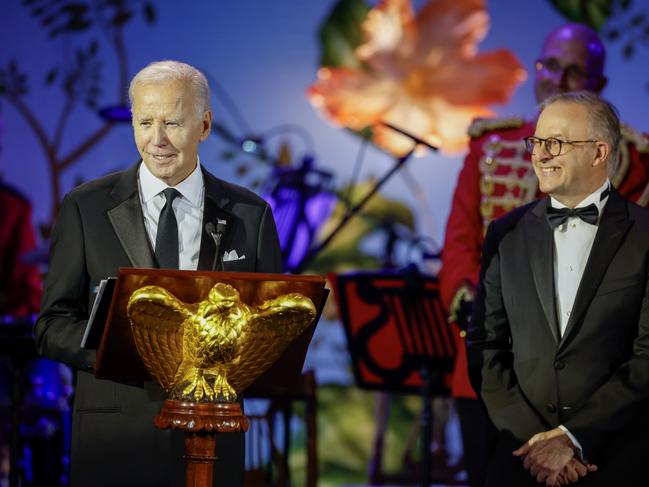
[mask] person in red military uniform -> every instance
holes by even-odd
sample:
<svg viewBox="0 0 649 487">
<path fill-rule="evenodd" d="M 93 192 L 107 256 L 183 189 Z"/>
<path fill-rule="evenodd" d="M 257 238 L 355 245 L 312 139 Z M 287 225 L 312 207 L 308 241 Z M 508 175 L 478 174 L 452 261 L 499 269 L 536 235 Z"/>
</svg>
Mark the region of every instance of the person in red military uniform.
<svg viewBox="0 0 649 487">
<path fill-rule="evenodd" d="M 535 122 L 516 117 L 496 119 L 480 119 L 474 122 L 468 131 L 471 137 L 469 151 L 459 176 L 446 229 L 439 279 L 442 301 L 455 325 L 458 353 L 451 383 L 452 394 L 455 399 L 460 418 L 465 453 L 464 457 L 471 487 L 483 486 L 493 429 L 469 382 L 467 371 L 464 331 L 471 314 L 474 291 L 478 278 L 484 233 L 489 223 L 509 211 L 539 197 L 538 183 L 525 148 L 523 138 L 534 134 Z M 544 42 L 540 56 L 535 65 L 535 96 L 539 103 L 554 93 L 584 90 L 600 93 L 607 83 L 604 74 L 605 48 L 595 32 L 582 24 L 566 24 L 551 32 Z M 615 174 L 610 174 L 610 179 L 623 196 L 645 206 L 649 203 L 649 138 L 628 127 L 623 127 L 623 136 L 626 142 L 622 147 L 621 159 Z"/>
<path fill-rule="evenodd" d="M 26 262 L 24 258 L 27 253 L 34 250 L 36 246 L 36 241 L 31 223 L 31 215 L 32 211 L 30 202 L 14 189 L 0 182 L 0 210 L 2 214 L 0 221 L 0 315 L 9 315 L 17 317 L 24 317 L 38 312 L 41 298 L 41 280 L 37 267 Z"/>
<path fill-rule="evenodd" d="M 41 298 L 41 279 L 37 268 L 24 261 L 25 254 L 35 249 L 36 241 L 31 224 L 31 203 L 13 188 L 0 182 L 0 318 L 7 316 L 14 318 L 28 317 L 38 312 Z M 0 411 L 4 413 L 9 400 L 10 365 L 8 361 L 0 356 Z M 5 438 L 0 441 L 0 484 L 9 477 L 9 448 Z M 4 436 L 8 427 L 4 424 L 5 416 L 0 416 L 0 436 Z"/>
<path fill-rule="evenodd" d="M 22 372 L 22 392 L 20 432 L 20 445 L 30 452 L 31 462 L 20 462 L 19 479 L 31 479 L 30 485 L 46 485 L 54 487 L 68 484 L 65 480 L 66 430 L 69 413 L 68 401 L 72 393 L 72 378 L 70 369 L 64 365 L 42 358 L 33 357 L 21 364 Z M 17 318 L 29 319 L 39 311 L 42 292 L 42 283 L 38 267 L 31 256 L 37 245 L 32 223 L 32 207 L 30 202 L 14 188 L 0 182 L 0 318 L 8 318 L 8 323 L 0 326 L 7 326 Z M 8 358 L 0 357 L 0 485 L 9 478 L 8 412 L 12 391 L 13 364 Z"/>
<path fill-rule="evenodd" d="M 31 221 L 32 213 L 31 203 L 17 190 L 0 180 L 0 326 L 8 326 L 3 322 L 6 317 L 10 322 L 17 318 L 29 318 L 39 311 L 42 291 L 41 278 L 37 266 L 30 263 L 24 258 L 36 248 L 36 240 Z M 12 378 L 14 377 L 12 363 L 9 358 L 0 355 L 0 486 L 8 482 L 9 472 L 9 417 L 8 413 L 11 402 Z M 37 361 L 31 361 L 27 366 L 29 378 L 23 381 L 33 380 L 32 367 Z M 27 425 L 23 422 L 21 432 L 23 438 L 28 435 L 23 428 Z M 26 403 L 21 406 L 21 413 L 26 416 Z M 30 399 L 35 395 L 30 390 Z M 0 134 L 2 128 L 0 119 Z"/>
</svg>

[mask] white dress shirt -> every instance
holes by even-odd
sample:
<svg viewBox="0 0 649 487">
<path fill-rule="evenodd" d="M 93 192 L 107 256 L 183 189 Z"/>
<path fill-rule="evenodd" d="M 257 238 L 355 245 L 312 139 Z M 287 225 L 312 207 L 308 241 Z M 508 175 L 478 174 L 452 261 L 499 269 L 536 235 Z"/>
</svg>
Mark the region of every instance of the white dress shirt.
<svg viewBox="0 0 649 487">
<path fill-rule="evenodd" d="M 598 227 L 585 222 L 577 217 L 571 217 L 563 224 L 554 229 L 555 256 L 554 261 L 555 299 L 557 315 L 559 320 L 560 336 L 564 335 L 572 310 L 578 288 L 586 266 Z M 593 203 L 597 206 L 599 214 L 598 222 L 609 196 L 601 198 L 602 192 L 611 186 L 608 179 L 603 185 L 577 205 L 576 207 L 584 207 Z M 558 425 L 560 429 L 565 432 L 577 450 L 577 455 L 582 461 L 586 461 L 581 445 L 574 435 L 562 425 Z M 550 203 L 552 207 L 559 208 L 567 207 L 552 197 Z"/>
<path fill-rule="evenodd" d="M 204 182 L 199 160 L 194 171 L 184 180 L 174 187 L 181 195 L 174 199 L 172 205 L 178 225 L 179 239 L 179 268 L 185 270 L 197 270 L 202 230 L 204 195 Z M 167 200 L 161 191 L 168 189 L 168 185 L 153 175 L 143 162 L 141 163 L 138 173 L 138 186 L 145 226 L 151 246 L 155 249 L 156 236 L 159 216 Z"/>
<path fill-rule="evenodd" d="M 598 227 L 585 222 L 577 217 L 571 217 L 563 224 L 554 229 L 555 254 L 554 265 L 554 272 L 557 316 L 559 321 L 560 335 L 563 336 L 570 317 L 580 282 L 582 278 Z M 601 193 L 609 187 L 610 183 L 608 179 L 603 185 L 577 205 L 576 208 L 588 206 L 591 202 L 597 206 L 600 218 L 608 197 L 600 199 Z M 557 208 L 567 207 L 551 197 L 551 206 Z"/>
</svg>

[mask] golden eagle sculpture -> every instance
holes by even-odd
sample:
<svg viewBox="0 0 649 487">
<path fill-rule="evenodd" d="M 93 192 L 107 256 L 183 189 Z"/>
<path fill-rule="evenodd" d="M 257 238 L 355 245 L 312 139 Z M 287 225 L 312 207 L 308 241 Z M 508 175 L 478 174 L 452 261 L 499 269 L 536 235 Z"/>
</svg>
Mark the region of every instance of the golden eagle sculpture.
<svg viewBox="0 0 649 487">
<path fill-rule="evenodd" d="M 312 323 L 316 315 L 315 306 L 309 298 L 299 293 L 289 293 L 264 301 L 260 306 L 251 306 L 241 301 L 239 292 L 230 284 L 218 283 L 211 288 L 206 300 L 190 304 L 182 302 L 163 288 L 156 286 L 147 286 L 137 289 L 129 298 L 127 310 L 136 346 L 144 365 L 157 383 L 170 394 L 170 398 L 185 401 L 233 402 L 241 392 L 272 364 L 293 340 Z"/>
</svg>

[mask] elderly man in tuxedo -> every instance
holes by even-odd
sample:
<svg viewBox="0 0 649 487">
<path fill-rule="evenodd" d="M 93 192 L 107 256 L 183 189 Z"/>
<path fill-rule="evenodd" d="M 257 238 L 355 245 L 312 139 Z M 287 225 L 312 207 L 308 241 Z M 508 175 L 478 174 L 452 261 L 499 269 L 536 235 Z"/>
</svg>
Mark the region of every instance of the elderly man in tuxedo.
<svg viewBox="0 0 649 487">
<path fill-rule="evenodd" d="M 250 191 L 216 178 L 199 163 L 198 145 L 209 137 L 212 120 L 209 85 L 203 74 L 189 65 L 173 61 L 151 63 L 133 78 L 129 91 L 135 142 L 142 160 L 126 170 L 80 185 L 64 198 L 52 237 L 49 269 L 45 285 L 41 314 L 35 326 L 37 349 L 45 356 L 71 365 L 77 369 L 72 431 L 71 482 L 73 487 L 124 486 L 150 487 L 183 485 L 184 474 L 182 433 L 154 429 L 153 420 L 165 396 L 156 384 L 145 382 L 118 382 L 96 379 L 91 372 L 96 352 L 80 348 L 80 343 L 93 301 L 93 291 L 102 279 L 115 275 L 119 267 L 199 269 L 211 269 L 214 263 L 225 271 L 281 272 L 281 255 L 274 221 L 268 204 Z M 231 434 L 219 439 L 214 482 L 221 486 L 242 486 L 244 452 L 242 435 Z M 219 250 L 211 234 L 217 226 L 223 232 Z M 236 260 L 222 258 L 225 253 L 238 256 Z"/>
<path fill-rule="evenodd" d="M 646 470 L 644 457 L 649 446 L 649 299 L 647 287 L 649 268 L 649 211 L 621 197 L 608 180 L 619 157 L 620 131 L 616 109 L 596 95 L 584 92 L 553 95 L 542 104 L 534 136 L 526 138 L 541 191 L 550 195 L 519 208 L 494 221 L 487 230 L 474 315 L 467 336 L 469 368 L 473 384 L 498 431 L 498 443 L 490 461 L 486 484 L 490 486 L 561 485 L 577 481 L 579 485 L 613 485 L 621 474 L 625 485 L 647 485 L 649 477 L 637 477 Z"/>
</svg>

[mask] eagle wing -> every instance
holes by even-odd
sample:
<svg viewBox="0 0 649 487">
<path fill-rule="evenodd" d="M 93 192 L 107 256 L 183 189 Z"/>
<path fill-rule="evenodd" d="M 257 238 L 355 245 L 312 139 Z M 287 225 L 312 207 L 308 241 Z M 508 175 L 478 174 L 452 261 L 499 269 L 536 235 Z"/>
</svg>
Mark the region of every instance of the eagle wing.
<svg viewBox="0 0 649 487">
<path fill-rule="evenodd" d="M 136 290 L 129 299 L 127 313 L 130 321 L 134 339 L 138 352 L 148 371 L 164 390 L 170 390 L 177 370 L 183 358 L 182 346 L 183 334 L 183 324 L 186 320 L 191 319 L 194 313 L 193 306 L 185 304 L 163 288 L 156 286 L 146 286 Z"/>
<path fill-rule="evenodd" d="M 246 328 L 244 340 L 242 346 L 240 361 L 228 365 L 227 373 L 229 382 L 239 394 L 275 362 L 293 340 L 307 328 L 314 321 L 316 314 L 316 309 L 312 301 L 307 297 L 298 293 L 290 293 L 266 301 L 254 309 Z"/>
</svg>

